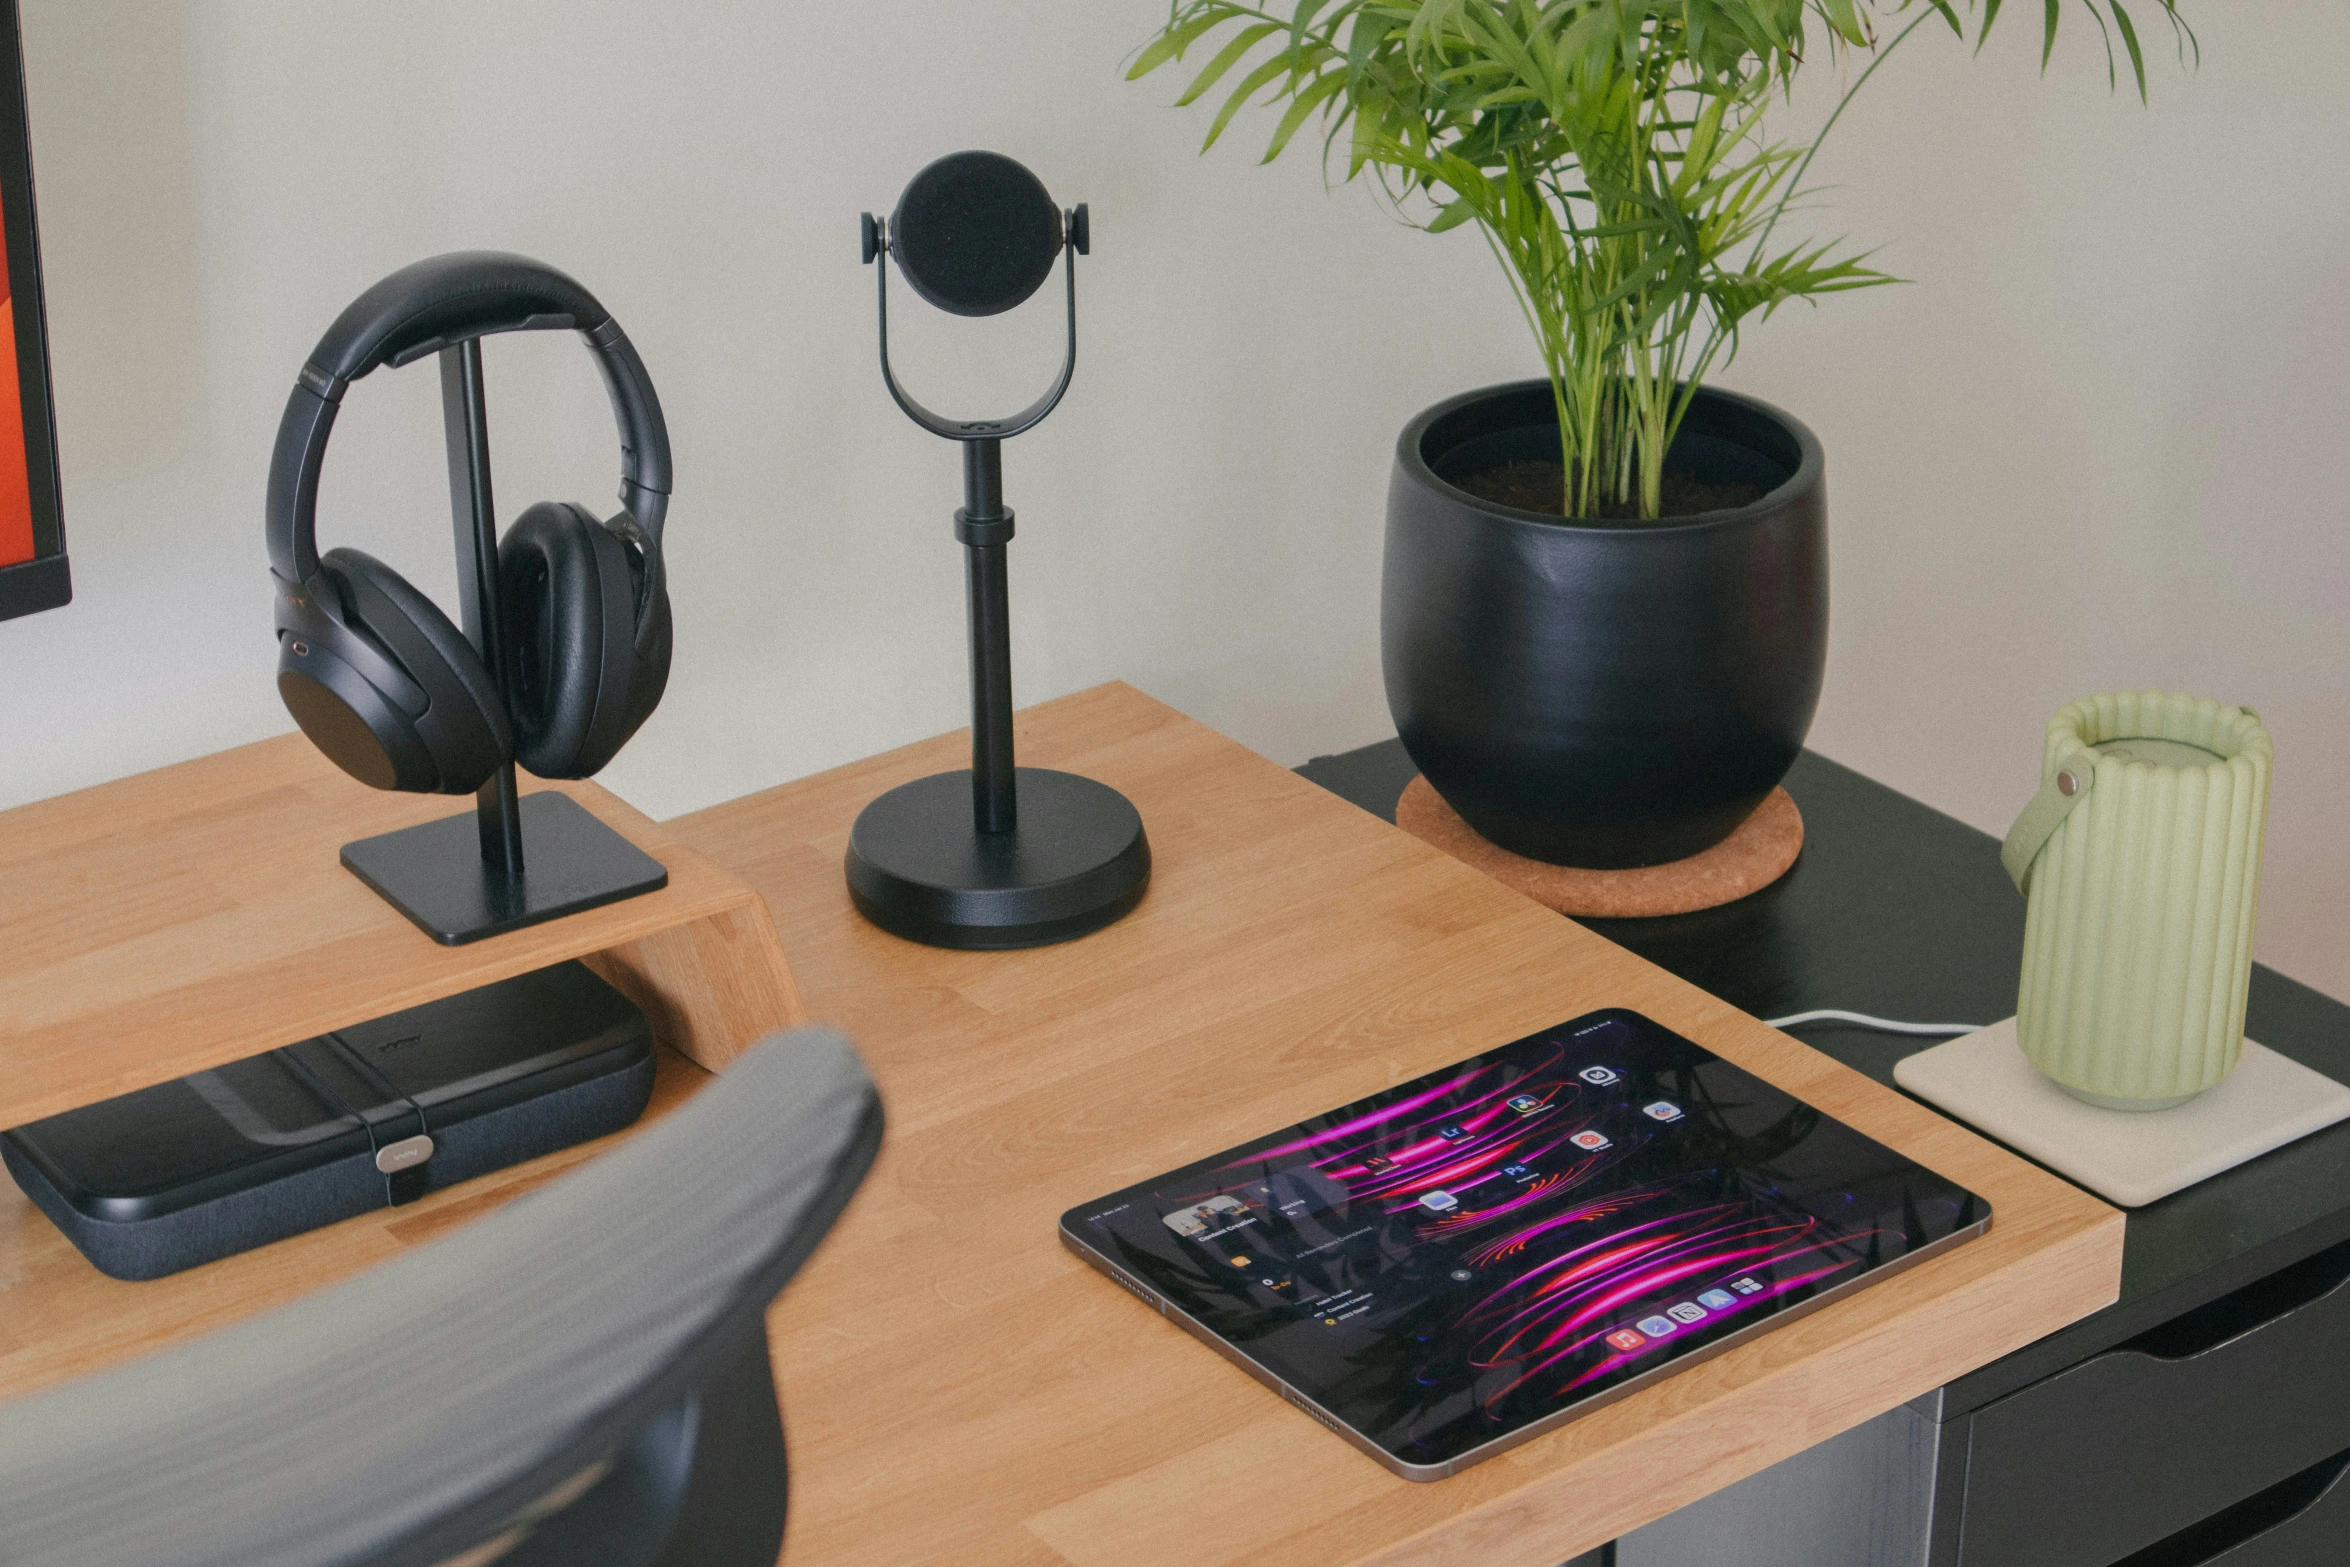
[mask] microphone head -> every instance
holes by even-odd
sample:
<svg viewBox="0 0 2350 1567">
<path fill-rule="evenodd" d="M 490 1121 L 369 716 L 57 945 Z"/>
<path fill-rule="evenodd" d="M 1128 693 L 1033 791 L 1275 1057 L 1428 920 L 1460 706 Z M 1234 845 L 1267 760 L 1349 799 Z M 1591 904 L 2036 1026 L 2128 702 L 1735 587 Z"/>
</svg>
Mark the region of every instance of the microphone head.
<svg viewBox="0 0 2350 1567">
<path fill-rule="evenodd" d="M 903 277 L 918 295 L 933 306 L 962 316 L 987 316 L 1012 309 L 1027 299 L 1049 276 L 1063 242 L 1063 216 L 1040 181 L 1021 164 L 999 153 L 974 150 L 949 154 L 923 167 L 906 186 L 890 219 L 887 243 Z"/>
</svg>

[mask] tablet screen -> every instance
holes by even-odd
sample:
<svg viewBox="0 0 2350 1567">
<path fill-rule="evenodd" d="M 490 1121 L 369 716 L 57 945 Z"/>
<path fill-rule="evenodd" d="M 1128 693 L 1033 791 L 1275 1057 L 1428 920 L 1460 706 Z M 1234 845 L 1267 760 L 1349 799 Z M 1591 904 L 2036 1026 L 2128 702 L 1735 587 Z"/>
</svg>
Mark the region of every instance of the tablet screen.
<svg viewBox="0 0 2350 1567">
<path fill-rule="evenodd" d="M 1619 1009 L 1586 1015 L 1075 1209 L 1061 1219 L 1064 1241 L 1400 1474 L 1436 1479 L 1986 1228 L 1990 1209 L 1980 1198 L 1638 1014 Z"/>
</svg>

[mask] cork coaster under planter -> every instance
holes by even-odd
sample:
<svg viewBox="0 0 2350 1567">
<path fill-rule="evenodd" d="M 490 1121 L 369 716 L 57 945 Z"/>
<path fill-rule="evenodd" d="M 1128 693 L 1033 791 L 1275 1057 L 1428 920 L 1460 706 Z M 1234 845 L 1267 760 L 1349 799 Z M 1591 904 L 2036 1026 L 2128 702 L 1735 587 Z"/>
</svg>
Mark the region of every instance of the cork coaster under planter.
<svg viewBox="0 0 2350 1567">
<path fill-rule="evenodd" d="M 1690 912 L 1726 904 L 1768 886 L 1792 866 L 1803 844 L 1803 822 L 1795 803 L 1783 788 L 1775 788 L 1753 814 L 1723 842 L 1685 860 L 1627 870 L 1598 870 L 1555 865 L 1517 855 L 1482 839 L 1422 777 L 1414 776 L 1398 802 L 1396 821 L 1406 832 L 1562 914 L 1595 917 L 1643 917 Z"/>
</svg>

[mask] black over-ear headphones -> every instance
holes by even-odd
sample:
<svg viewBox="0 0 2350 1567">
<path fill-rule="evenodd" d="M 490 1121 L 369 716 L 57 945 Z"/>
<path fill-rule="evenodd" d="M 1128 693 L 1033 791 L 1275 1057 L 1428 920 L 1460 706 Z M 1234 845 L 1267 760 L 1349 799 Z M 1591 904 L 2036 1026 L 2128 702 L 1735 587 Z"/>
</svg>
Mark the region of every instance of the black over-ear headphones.
<svg viewBox="0 0 2350 1567">
<path fill-rule="evenodd" d="M 381 280 L 342 311 L 302 369 L 282 419 L 267 486 L 267 533 L 277 604 L 280 696 L 304 733 L 347 773 L 377 788 L 457 794 L 473 792 L 509 757 L 542 778 L 584 778 L 603 768 L 658 704 L 668 675 L 673 637 L 660 547 L 672 462 L 660 405 L 641 360 L 612 316 L 571 277 L 526 257 L 494 252 L 457 252 L 417 262 Z M 475 647 L 439 608 L 382 562 L 350 547 L 317 554 L 315 512 L 320 465 L 346 385 L 383 364 L 402 365 L 489 332 L 576 329 L 596 353 L 621 431 L 623 510 L 603 522 L 581 506 L 540 502 L 521 514 L 499 546 L 499 604 L 512 713 Z"/>
</svg>

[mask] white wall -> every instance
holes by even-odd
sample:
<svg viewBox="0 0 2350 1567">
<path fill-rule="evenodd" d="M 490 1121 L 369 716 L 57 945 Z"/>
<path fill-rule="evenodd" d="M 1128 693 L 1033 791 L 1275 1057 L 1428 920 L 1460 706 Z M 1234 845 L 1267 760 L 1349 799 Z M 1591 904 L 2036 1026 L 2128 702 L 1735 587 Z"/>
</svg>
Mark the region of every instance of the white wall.
<svg viewBox="0 0 2350 1567">
<path fill-rule="evenodd" d="M 1533 360 L 1499 278 L 1474 237 L 1413 234 L 1303 159 L 1253 167 L 1264 120 L 1203 161 L 1199 112 L 1168 110 L 1172 81 L 1120 81 L 1163 0 L 928 0 L 890 5 L 131 3 L 25 0 L 31 101 L 76 605 L 0 628 L 0 804 L 16 803 L 280 731 L 259 520 L 265 462 L 291 375 L 336 309 L 378 275 L 442 248 L 512 247 L 571 269 L 617 311 L 660 382 L 678 456 L 671 557 L 682 631 L 669 700 L 605 781 L 658 816 L 694 808 L 958 724 L 964 700 L 955 453 L 906 424 L 880 390 L 853 220 L 939 151 L 988 145 L 1030 162 L 1062 202 L 1090 201 L 1098 243 L 1081 270 L 1081 369 L 1064 408 L 1011 449 L 1017 685 L 1024 702 L 1122 676 L 1288 763 L 1388 733 L 1375 656 L 1379 527 L 1392 437 L 1411 412 L 1460 388 L 1528 373 Z M 1835 640 L 1817 747 L 1994 832 L 2030 793 L 2044 718 L 2069 697 L 2124 682 L 2182 687 L 2260 705 L 2280 744 L 2260 952 L 2292 974 L 2350 996 L 2350 838 L 2337 819 L 2350 752 L 2342 690 L 2350 553 L 2337 366 L 2350 331 L 2339 260 L 2350 219 L 2350 100 L 2333 65 L 2350 47 L 2350 13 L 2312 0 L 2191 4 L 2206 44 L 2200 73 L 2153 64 L 2154 107 L 2107 95 L 2093 32 L 2076 13 L 2046 81 L 2021 7 L 1983 58 L 1924 33 L 1873 82 L 1815 171 L 1839 189 L 1819 223 L 1872 244 L 1915 285 L 1837 300 L 1759 329 L 1727 382 L 1796 410 L 1827 442 L 1835 523 Z M 434 376 L 424 367 L 363 381 L 347 400 L 320 506 L 326 539 L 371 548 L 444 597 L 453 583 Z M 601 388 L 568 338 L 502 339 L 488 354 L 497 491 L 507 518 L 536 498 L 608 499 L 615 474 Z M 904 312 L 909 372 L 958 412 L 1019 404 L 1051 373 L 1057 328 L 1048 298 L 1009 320 L 974 325 Z"/>
</svg>

